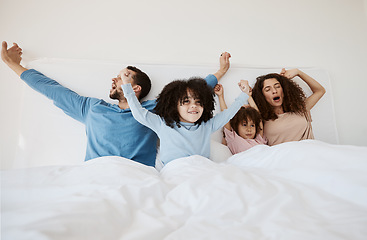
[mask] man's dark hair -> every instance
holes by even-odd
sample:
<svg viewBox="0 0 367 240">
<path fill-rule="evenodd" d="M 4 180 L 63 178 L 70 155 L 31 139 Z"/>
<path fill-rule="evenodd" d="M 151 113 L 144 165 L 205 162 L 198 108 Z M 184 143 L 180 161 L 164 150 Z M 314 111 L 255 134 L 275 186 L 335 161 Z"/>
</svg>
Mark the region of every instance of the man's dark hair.
<svg viewBox="0 0 367 240">
<path fill-rule="evenodd" d="M 147 74 L 142 71 L 134 66 L 127 66 L 127 70 L 128 69 L 132 71 L 136 73 L 135 74 L 133 77 L 135 84 L 141 86 L 141 91 L 139 96 L 139 100 L 143 99 L 150 91 L 151 87 L 151 81 Z"/>
<path fill-rule="evenodd" d="M 203 115 L 194 123 L 199 125 L 203 122 L 207 121 L 213 117 L 214 103 L 215 103 L 214 96 L 214 91 L 207 83 L 203 78 L 194 77 L 187 80 L 176 80 L 166 85 L 158 96 L 156 101 L 157 103 L 154 112 L 158 115 L 163 118 L 167 126 L 169 126 L 173 128 L 175 124 L 180 128 L 180 117 L 178 111 L 178 104 L 183 102 L 184 99 L 188 97 L 187 91 L 189 91 L 195 99 L 200 99 L 200 104 L 203 108 Z"/>
</svg>

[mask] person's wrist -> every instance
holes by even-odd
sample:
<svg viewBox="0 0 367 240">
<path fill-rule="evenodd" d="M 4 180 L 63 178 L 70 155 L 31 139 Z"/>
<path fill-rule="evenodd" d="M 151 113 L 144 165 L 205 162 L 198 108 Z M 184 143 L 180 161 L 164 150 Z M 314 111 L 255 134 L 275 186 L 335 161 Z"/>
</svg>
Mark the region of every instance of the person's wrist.
<svg viewBox="0 0 367 240">
<path fill-rule="evenodd" d="M 217 71 L 216 75 L 220 77 L 219 78 L 223 77 L 227 71 L 225 70 L 221 70 L 221 69 Z"/>
<path fill-rule="evenodd" d="M 297 75 L 298 77 L 301 73 L 302 75 L 302 71 L 299 70 L 299 69 L 295 69 L 297 70 Z"/>
<path fill-rule="evenodd" d="M 223 75 L 227 72 L 229 68 L 227 67 L 223 67 L 218 70 L 219 71 L 223 74 Z"/>
<path fill-rule="evenodd" d="M 297 76 L 301 77 L 304 73 L 300 70 L 298 68 L 297 70 Z"/>
</svg>

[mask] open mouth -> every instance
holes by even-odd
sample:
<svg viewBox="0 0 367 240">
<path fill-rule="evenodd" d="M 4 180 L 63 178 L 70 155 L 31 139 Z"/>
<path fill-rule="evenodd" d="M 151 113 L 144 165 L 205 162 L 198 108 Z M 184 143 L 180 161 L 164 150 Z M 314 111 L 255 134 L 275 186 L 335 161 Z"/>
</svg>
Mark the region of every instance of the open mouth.
<svg viewBox="0 0 367 240">
<path fill-rule="evenodd" d="M 276 97 L 274 97 L 273 100 L 276 101 L 280 100 L 280 97 L 278 96 Z"/>
</svg>

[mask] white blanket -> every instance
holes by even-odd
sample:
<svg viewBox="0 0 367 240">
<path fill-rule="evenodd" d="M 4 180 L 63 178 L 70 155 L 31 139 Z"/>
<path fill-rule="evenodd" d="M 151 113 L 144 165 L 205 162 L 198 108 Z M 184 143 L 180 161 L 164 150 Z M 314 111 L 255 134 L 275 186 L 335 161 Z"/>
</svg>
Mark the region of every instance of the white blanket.
<svg viewBox="0 0 367 240">
<path fill-rule="evenodd" d="M 175 160 L 166 165 L 160 172 L 154 169 L 120 157 L 102 157 L 78 165 L 37 167 L 26 169 L 1 171 L 2 222 L 1 229 L 2 239 L 54 239 L 67 240 L 94 239 L 247 239 L 280 239 L 284 240 L 317 239 L 323 240 L 330 239 L 366 239 L 367 231 L 367 147 L 361 147 L 333 145 L 314 140 L 307 140 L 299 142 L 290 142 L 271 147 L 263 145 L 257 146 L 245 152 L 233 156 L 219 164 L 199 156 L 194 156 Z"/>
</svg>

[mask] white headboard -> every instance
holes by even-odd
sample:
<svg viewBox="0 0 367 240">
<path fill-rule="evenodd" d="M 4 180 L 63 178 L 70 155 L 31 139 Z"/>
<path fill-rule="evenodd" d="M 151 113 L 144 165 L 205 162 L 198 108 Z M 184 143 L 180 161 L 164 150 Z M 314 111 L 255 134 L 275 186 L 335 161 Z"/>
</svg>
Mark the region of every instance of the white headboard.
<svg viewBox="0 0 367 240">
<path fill-rule="evenodd" d="M 23 167 L 60 164 L 73 164 L 84 160 L 86 140 L 84 125 L 69 117 L 56 107 L 45 97 L 27 86 L 24 90 L 24 98 L 22 102 L 19 142 L 17 149 L 16 161 L 13 167 Z M 35 69 L 54 79 L 63 85 L 73 90 L 81 95 L 93 97 L 102 98 L 106 101 L 116 103 L 109 98 L 109 90 L 111 86 L 111 79 L 117 75 L 121 69 L 129 65 L 133 65 L 139 68 L 150 76 L 153 85 L 151 91 L 145 99 L 152 99 L 156 97 L 163 87 L 169 82 L 176 79 L 197 76 L 205 77 L 208 73 L 214 73 L 218 66 L 158 65 L 124 63 L 91 61 L 85 60 L 51 59 L 40 59 L 29 63 L 26 67 Z M 302 70 L 316 79 L 324 86 L 327 92 L 317 105 L 312 110 L 313 126 L 315 138 L 330 143 L 338 143 L 333 103 L 329 76 L 326 71 L 321 69 L 310 68 Z M 224 87 L 227 104 L 233 103 L 234 99 L 240 92 L 236 83 L 241 79 L 249 80 L 252 87 L 257 76 L 273 72 L 279 72 L 280 69 L 268 68 L 256 68 L 232 67 L 220 81 Z M 220 147 L 221 134 L 218 130 L 211 139 Z M 297 80 L 308 95 L 310 91 L 301 80 Z M 229 150 L 224 146 L 223 151 Z"/>
</svg>

